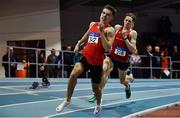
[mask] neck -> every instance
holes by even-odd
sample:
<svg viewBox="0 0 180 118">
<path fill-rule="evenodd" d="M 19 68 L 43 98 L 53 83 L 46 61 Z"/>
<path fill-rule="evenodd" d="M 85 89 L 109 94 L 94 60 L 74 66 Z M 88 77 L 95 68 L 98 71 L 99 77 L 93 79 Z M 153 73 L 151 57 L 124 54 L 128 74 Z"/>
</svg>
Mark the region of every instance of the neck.
<svg viewBox="0 0 180 118">
<path fill-rule="evenodd" d="M 123 29 L 124 30 L 130 30 L 132 28 L 124 26 Z"/>
<path fill-rule="evenodd" d="M 101 21 L 99 22 L 105 25 L 109 25 L 109 23 Z"/>
</svg>

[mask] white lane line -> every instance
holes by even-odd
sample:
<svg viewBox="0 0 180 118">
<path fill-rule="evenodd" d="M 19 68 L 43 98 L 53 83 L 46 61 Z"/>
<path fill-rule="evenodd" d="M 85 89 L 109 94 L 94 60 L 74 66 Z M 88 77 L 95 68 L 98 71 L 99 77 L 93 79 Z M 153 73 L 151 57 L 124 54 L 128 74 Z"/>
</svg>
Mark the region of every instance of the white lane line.
<svg viewBox="0 0 180 118">
<path fill-rule="evenodd" d="M 67 91 L 67 89 L 55 90 L 46 90 L 48 89 L 44 90 L 37 90 L 39 89 L 32 90 L 28 89 L 30 90 L 23 90 L 21 91 L 23 92 L 9 93 L 4 93 L 0 94 L 0 96 L 8 95 L 12 95 L 25 94 L 30 94 L 28 93 L 33 94 L 43 93 L 52 92 L 62 92 Z M 165 86 L 166 84 L 161 84 L 163 85 L 138 85 L 136 86 L 132 85 L 132 87 L 161 87 Z M 123 86 L 119 84 L 119 86 L 115 87 L 106 87 L 105 90 L 110 89 L 116 89 L 114 88 L 124 89 L 124 87 Z M 92 88 L 91 87 L 87 88 L 88 87 L 84 88 L 78 89 L 76 87 L 75 91 L 76 91 L 91 90 Z M 5 86 L 1 87 L 0 88 L 7 89 L 10 87 L 3 87 Z M 14 90 L 16 90 L 20 91 L 22 90 L 14 88 Z M 169 84 L 167 84 L 168 86 L 172 86 Z M 180 85 L 176 83 L 175 85 Z M 79 87 L 81 86 L 76 86 Z M 65 86 L 67 86 L 66 84 Z"/>
<path fill-rule="evenodd" d="M 6 86 L 8 85 L 2 86 L 0 88 L 7 87 L 17 87 L 17 88 L 30 87 L 31 86 L 33 82 L 32 83 L 25 85 L 10 85 Z M 51 86 L 67 86 L 67 82 L 66 84 L 59 83 L 57 84 L 51 84 Z M 84 83 L 86 84 L 81 83 L 80 86 L 86 86 L 91 84 L 89 83 Z M 38 83 L 41 85 L 41 82 Z"/>
<path fill-rule="evenodd" d="M 48 97 L 55 99 L 59 99 L 59 97 L 51 96 Z"/>
<path fill-rule="evenodd" d="M 162 109 L 169 107 L 176 106 L 176 105 L 180 105 L 180 102 L 175 102 L 173 103 L 172 103 L 160 106 L 156 107 L 155 107 L 141 111 L 135 113 L 122 117 L 123 118 L 132 118 L 133 117 L 134 118 L 139 117 L 145 114 L 149 113 Z"/>
<path fill-rule="evenodd" d="M 107 104 L 101 105 L 104 106 L 109 106 L 119 104 L 129 103 L 130 102 L 141 101 L 145 100 L 158 98 L 167 97 L 173 96 L 180 95 L 180 93 L 178 94 L 174 94 L 159 96 L 146 98 L 138 99 L 124 101 L 122 102 L 123 101 L 119 102 L 114 102 Z M 62 115 L 71 113 L 75 112 L 82 111 L 94 108 L 95 107 L 90 107 L 86 108 L 80 109 L 68 111 L 66 112 L 58 113 L 46 116 L 42 117 L 44 118 L 47 118 L 54 117 Z"/>
<path fill-rule="evenodd" d="M 136 82 L 130 84 L 138 85 L 142 85 L 141 84 L 143 85 L 145 84 L 150 85 L 152 84 L 155 85 L 153 84 L 158 85 L 178 85 L 178 82 L 180 83 L 180 81 L 177 82 L 176 81 L 168 82 L 163 82 L 163 81 L 160 83 L 155 82 L 151 82 L 145 83 L 146 82 L 142 83 L 134 83 Z M 29 86 L 34 82 L 30 83 L 26 85 L 12 85 L 0 86 L 3 87 L 25 87 Z M 62 84 L 59 82 L 55 84 L 54 84 L 51 82 L 52 83 L 51 86 L 66 86 L 67 84 L 68 83 L 63 84 L 65 83 Z M 113 83 L 113 85 L 115 84 L 122 85 L 118 82 L 120 81 L 116 81 L 112 83 L 113 82 L 108 81 L 107 85 L 112 85 Z M 85 82 L 87 83 L 81 83 L 77 84 L 83 86 L 84 85 L 85 86 L 91 84 L 89 83 Z M 24 83 L 26 83 L 25 81 Z M 40 81 L 39 83 L 41 83 Z"/>
<path fill-rule="evenodd" d="M 30 87 L 32 83 L 29 85 L 20 85 L 12 86 L 14 85 L 10 86 L 12 85 L 6 86 L 1 86 L 0 88 L 12 87 L 19 88 Z M 65 84 L 61 85 L 59 84 L 57 85 L 50 85 L 53 86 L 68 86 Z"/>
<path fill-rule="evenodd" d="M 32 102 L 20 103 L 14 104 L 4 105 L 0 106 L 0 108 L 11 107 L 23 105 L 35 104 L 39 103 L 52 102 L 57 101 L 64 100 L 64 98 L 59 98 L 57 99 L 50 100 L 36 101 Z"/>
<path fill-rule="evenodd" d="M 27 90 L 18 89 L 11 87 L 0 87 L 1 88 L 15 91 L 22 91 L 20 92 L 16 92 L 19 94 L 20 93 L 21 94 L 25 93 L 25 94 L 38 95 L 38 94 L 32 92 Z M 3 95 L 10 95 L 11 93 L 7 94 L 9 93 L 4 93 L 6 94 L 0 94 L 0 96 Z M 18 95 L 16 93 L 12 93 L 13 95 Z"/>
<path fill-rule="evenodd" d="M 8 107 L 17 106 L 30 104 L 39 103 L 43 103 L 51 101 L 51 102 L 54 101 L 63 100 L 66 98 L 57 98 L 59 99 L 48 100 L 38 101 L 32 102 L 20 103 L 14 104 L 4 105 L 0 106 L 0 108 Z M 151 90 L 140 91 L 132 92 L 133 94 L 140 93 L 146 93 L 147 95 L 147 92 L 151 92 L 149 93 L 154 92 L 158 92 L 164 90 L 162 91 L 167 90 L 177 90 L 177 88 L 172 88 L 174 89 L 165 89 Z M 118 92 L 114 93 L 103 94 L 103 96 L 108 96 L 111 95 L 109 96 L 116 95 L 124 95 L 124 92 L 119 92 L 117 93 Z M 72 97 L 72 99 L 76 99 L 88 97 L 93 96 L 91 95 L 85 95 L 87 96 L 82 96 Z"/>
<path fill-rule="evenodd" d="M 137 83 L 135 82 L 131 84 L 137 85 L 140 84 L 146 84 L 147 85 L 151 84 L 155 85 L 153 84 L 163 85 L 167 85 L 171 84 L 171 85 L 175 84 L 178 85 L 177 82 L 180 82 L 180 80 L 178 81 L 173 80 L 171 81 L 162 80 L 158 80 L 158 82 L 161 82 L 159 83 L 158 84 L 156 79 L 156 81 L 151 80 L 153 81 L 146 80 L 149 82 L 141 83 Z M 29 81 L 24 81 L 26 80 L 22 81 L 0 81 L 0 83 L 3 82 L 18 83 L 16 82 L 24 83 L 31 82 L 35 82 L 33 80 Z M 117 84 L 115 83 L 116 81 L 118 85 L 119 84 L 119 80 L 115 80 L 113 81 L 110 79 L 107 84 Z M 13 86 L 10 85 L 5 87 L 26 87 L 29 85 L 19 85 Z M 90 81 L 86 81 L 85 83 L 79 83 L 83 85 L 87 85 L 90 84 L 86 82 L 89 82 Z M 66 84 L 62 85 L 50 85 L 53 86 L 66 86 Z M 60 81 L 53 81 L 50 83 L 57 82 L 63 82 L 59 80 Z M 69 81 L 62 81 L 67 83 Z M 140 80 L 135 80 L 138 82 Z M 40 83 L 41 83 L 41 81 L 37 81 Z"/>
</svg>

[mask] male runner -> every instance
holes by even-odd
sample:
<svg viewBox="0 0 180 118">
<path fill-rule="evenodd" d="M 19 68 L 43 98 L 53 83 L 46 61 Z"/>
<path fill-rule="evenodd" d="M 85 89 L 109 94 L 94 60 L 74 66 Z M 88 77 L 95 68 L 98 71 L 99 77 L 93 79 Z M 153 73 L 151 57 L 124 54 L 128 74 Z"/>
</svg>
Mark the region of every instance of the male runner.
<svg viewBox="0 0 180 118">
<path fill-rule="evenodd" d="M 110 62 L 112 63 L 114 63 L 110 61 L 112 60 L 109 60 L 109 57 L 106 57 L 103 63 L 103 69 L 102 80 L 100 84 L 100 89 L 103 90 L 106 83 L 108 79 L 108 75 L 109 76 L 111 71 L 112 71 L 114 67 L 115 66 L 111 64 L 110 66 Z M 125 21 L 126 17 L 130 17 L 130 15 L 134 15 L 132 17 L 136 18 L 135 17 L 135 15 L 131 13 L 128 13 L 124 20 L 124 26 L 122 26 L 118 24 L 114 26 L 116 34 L 117 35 L 123 28 L 127 30 L 128 30 L 128 32 L 132 31 L 134 32 L 133 28 L 134 26 L 134 22 L 132 19 L 131 23 L 127 24 Z M 125 81 L 125 84 L 129 81 L 133 82 L 134 80 L 134 78 L 132 74 L 124 70 L 128 70 L 127 69 L 126 67 L 125 69 L 122 69 L 126 72 L 123 73 L 126 73 L 125 79 L 122 81 Z M 131 93 L 130 92 L 130 87 L 129 90 L 127 86 L 126 90 L 127 88 L 126 93 L 126 98 L 129 98 Z M 94 102 L 96 101 L 96 97 L 95 95 L 89 99 L 89 102 Z M 121 73 L 119 72 L 119 68 L 118 71 L 119 77 Z M 135 40 L 136 40 L 137 34 L 136 32 Z M 130 65 L 127 63 L 125 63 L 125 66 L 127 66 L 127 64 Z M 110 51 L 110 56 L 112 53 L 110 49 Z M 123 57 L 118 57 L 121 58 Z M 131 52 L 133 52 L 132 50 Z M 128 54 L 127 56 L 129 56 Z M 136 49 L 136 46 L 135 47 Z M 112 50 L 112 47 L 111 48 Z"/>
<path fill-rule="evenodd" d="M 78 42 L 75 47 L 74 52 L 78 52 L 80 47 L 83 43 L 87 42 L 85 47 L 83 48 L 82 52 L 82 56 L 80 60 L 76 63 L 70 75 L 69 81 L 67 89 L 67 95 L 66 100 L 63 101 L 55 110 L 59 112 L 63 111 L 64 107 L 65 107 L 70 104 L 72 95 L 77 82 L 77 78 L 83 71 L 87 71 L 90 70 L 92 85 L 93 92 L 94 92 L 97 99 L 97 105 L 95 106 L 94 113 L 95 115 L 100 113 L 101 111 L 101 90 L 99 89 L 99 85 L 101 81 L 102 67 L 103 62 L 104 58 L 104 52 L 108 45 L 114 38 L 114 33 L 115 33 L 114 29 L 110 24 L 110 23 L 113 19 L 116 12 L 115 8 L 109 5 L 106 5 L 103 9 L 100 16 L 100 21 L 98 22 L 94 22 L 90 23 L 89 29 L 87 31 L 83 36 Z"/>
</svg>

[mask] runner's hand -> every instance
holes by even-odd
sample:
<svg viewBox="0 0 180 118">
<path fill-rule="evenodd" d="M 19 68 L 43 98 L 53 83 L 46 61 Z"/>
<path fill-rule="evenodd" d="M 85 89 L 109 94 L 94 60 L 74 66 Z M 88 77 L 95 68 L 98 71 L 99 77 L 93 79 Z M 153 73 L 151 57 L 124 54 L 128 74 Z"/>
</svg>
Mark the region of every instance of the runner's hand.
<svg viewBox="0 0 180 118">
<path fill-rule="evenodd" d="M 122 32 L 123 39 L 126 40 L 127 38 L 127 32 Z"/>
<path fill-rule="evenodd" d="M 99 23 L 99 31 L 102 32 L 103 32 L 104 24 L 103 23 Z"/>
<path fill-rule="evenodd" d="M 78 52 L 79 50 L 79 44 L 77 44 L 74 49 L 74 52 Z"/>
</svg>

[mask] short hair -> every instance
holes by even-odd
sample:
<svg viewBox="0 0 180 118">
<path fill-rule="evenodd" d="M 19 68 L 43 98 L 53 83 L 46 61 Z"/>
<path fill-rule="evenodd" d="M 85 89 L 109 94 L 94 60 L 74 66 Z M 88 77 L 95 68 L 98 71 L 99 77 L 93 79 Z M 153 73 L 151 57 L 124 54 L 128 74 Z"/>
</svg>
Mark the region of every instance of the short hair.
<svg viewBox="0 0 180 118">
<path fill-rule="evenodd" d="M 109 5 L 105 5 L 103 9 L 105 9 L 105 8 L 110 10 L 112 13 L 114 17 L 117 11 L 113 6 Z"/>
<path fill-rule="evenodd" d="M 132 18 L 135 23 L 136 19 L 136 15 L 134 13 L 130 12 L 129 12 L 125 14 L 125 17 L 128 16 Z"/>
</svg>

